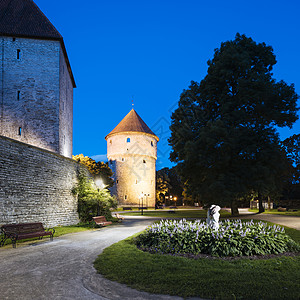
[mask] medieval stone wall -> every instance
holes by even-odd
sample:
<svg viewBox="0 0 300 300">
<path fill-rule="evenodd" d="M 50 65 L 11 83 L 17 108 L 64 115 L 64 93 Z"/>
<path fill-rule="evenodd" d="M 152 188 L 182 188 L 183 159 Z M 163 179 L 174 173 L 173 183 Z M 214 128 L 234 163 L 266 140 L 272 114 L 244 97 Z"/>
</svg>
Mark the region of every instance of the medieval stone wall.
<svg viewBox="0 0 300 300">
<path fill-rule="evenodd" d="M 86 168 L 73 160 L 54 153 L 1 136 L 0 137 L 0 224 L 30 222 L 43 222 L 45 226 L 69 225 L 78 223 L 77 204 L 77 200 L 71 191 L 77 182 L 77 174 L 80 170 L 88 175 L 88 172 Z"/>
<path fill-rule="evenodd" d="M 73 88 L 61 46 L 59 41 L 12 37 L 0 37 L 0 135 L 6 136 L 13 139 L 55 152 L 70 158 L 72 154 L 73 97 Z"/>
</svg>

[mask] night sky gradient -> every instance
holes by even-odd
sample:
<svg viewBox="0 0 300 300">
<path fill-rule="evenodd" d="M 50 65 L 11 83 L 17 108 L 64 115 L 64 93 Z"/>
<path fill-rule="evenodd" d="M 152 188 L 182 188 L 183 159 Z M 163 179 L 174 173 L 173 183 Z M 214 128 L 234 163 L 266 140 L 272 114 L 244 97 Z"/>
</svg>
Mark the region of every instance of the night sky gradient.
<svg viewBox="0 0 300 300">
<path fill-rule="evenodd" d="M 167 142 L 169 135 L 170 116 L 176 107 L 182 90 L 188 88 L 190 81 L 201 81 L 207 73 L 207 61 L 213 58 L 214 49 L 219 47 L 221 42 L 234 39 L 237 32 L 253 38 L 257 42 L 263 42 L 272 46 L 278 62 L 274 69 L 274 77 L 278 80 L 284 79 L 288 84 L 294 83 L 298 94 L 300 93 L 300 16 L 300 1 L 296 0 L 209 1 L 195 0 L 146 0 L 118 0 L 114 1 L 92 0 L 36 0 L 35 2 L 63 36 L 77 86 L 74 92 L 74 118 L 73 153 L 99 158 L 106 155 L 106 144 L 105 137 L 123 118 L 132 109 L 132 97 L 134 101 L 134 108 L 146 123 L 159 138 L 157 169 L 173 166 L 169 161 L 170 148 Z M 300 131 L 300 120 L 292 130 L 279 130 L 282 139 Z"/>
</svg>

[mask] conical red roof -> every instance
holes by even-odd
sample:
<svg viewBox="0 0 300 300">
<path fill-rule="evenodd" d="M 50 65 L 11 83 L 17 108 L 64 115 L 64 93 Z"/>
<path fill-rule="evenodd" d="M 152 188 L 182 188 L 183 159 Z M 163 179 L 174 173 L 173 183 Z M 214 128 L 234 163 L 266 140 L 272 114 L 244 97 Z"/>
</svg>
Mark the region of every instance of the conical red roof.
<svg viewBox="0 0 300 300">
<path fill-rule="evenodd" d="M 158 141 L 158 138 L 151 130 L 137 113 L 133 108 L 123 119 L 106 137 L 106 138 L 111 135 L 116 133 L 129 132 L 139 132 L 148 134 L 153 135 Z"/>
</svg>

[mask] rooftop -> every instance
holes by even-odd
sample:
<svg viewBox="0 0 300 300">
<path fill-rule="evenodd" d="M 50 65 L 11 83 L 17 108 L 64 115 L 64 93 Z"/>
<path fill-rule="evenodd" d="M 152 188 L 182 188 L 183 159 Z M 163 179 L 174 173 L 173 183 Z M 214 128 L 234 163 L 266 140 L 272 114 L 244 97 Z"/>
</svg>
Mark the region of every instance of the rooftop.
<svg viewBox="0 0 300 300">
<path fill-rule="evenodd" d="M 111 135 L 113 134 L 125 132 L 135 132 L 140 133 L 140 132 L 152 135 L 158 140 L 158 138 L 151 130 L 137 113 L 133 108 L 123 119 L 106 137 L 106 138 Z"/>
</svg>

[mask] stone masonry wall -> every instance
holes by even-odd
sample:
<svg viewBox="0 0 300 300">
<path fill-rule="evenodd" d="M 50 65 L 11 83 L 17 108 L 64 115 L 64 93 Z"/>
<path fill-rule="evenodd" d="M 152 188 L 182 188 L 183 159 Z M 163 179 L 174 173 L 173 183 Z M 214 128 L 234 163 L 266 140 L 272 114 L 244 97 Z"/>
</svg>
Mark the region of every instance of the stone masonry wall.
<svg viewBox="0 0 300 300">
<path fill-rule="evenodd" d="M 77 172 L 80 170 L 88 175 L 88 171 L 85 167 L 70 159 L 57 154 L 4 137 L 0 135 L 0 224 L 31 222 L 42 222 L 46 226 L 69 225 L 78 223 L 77 204 L 77 200 L 70 190 L 76 185 L 77 179 Z"/>
<path fill-rule="evenodd" d="M 29 38 L 0 37 L 0 135 L 58 153 L 67 157 L 71 158 L 72 152 L 73 87 L 61 46 L 59 41 L 31 39 Z"/>
<path fill-rule="evenodd" d="M 152 135 L 143 133 L 127 132 L 110 135 L 107 139 L 107 155 L 109 162 L 109 166 L 112 170 L 114 174 L 115 185 L 111 188 L 111 192 L 117 197 L 119 206 L 142 206 L 154 207 L 156 195 L 155 192 L 155 185 L 157 149 L 157 139 Z"/>
</svg>

